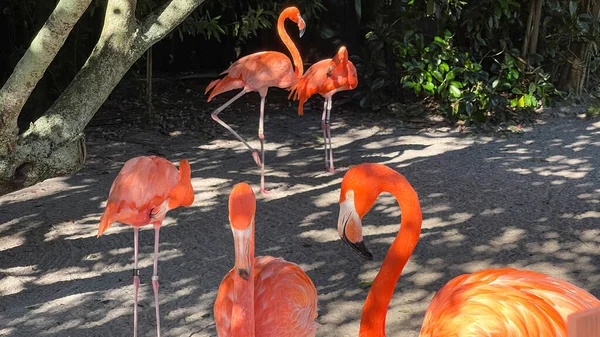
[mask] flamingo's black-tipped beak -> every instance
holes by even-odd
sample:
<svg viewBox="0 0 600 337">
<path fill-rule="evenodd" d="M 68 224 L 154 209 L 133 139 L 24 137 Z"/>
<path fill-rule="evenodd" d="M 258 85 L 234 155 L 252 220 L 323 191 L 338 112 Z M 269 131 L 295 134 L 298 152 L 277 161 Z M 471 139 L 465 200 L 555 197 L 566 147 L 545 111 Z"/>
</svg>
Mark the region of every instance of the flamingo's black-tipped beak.
<svg viewBox="0 0 600 337">
<path fill-rule="evenodd" d="M 361 241 L 354 243 L 348 240 L 346 236 L 344 235 L 343 241 L 347 244 L 363 258 L 371 261 L 373 260 L 373 256 L 371 252 L 369 251 L 364 242 L 365 241 Z"/>
</svg>

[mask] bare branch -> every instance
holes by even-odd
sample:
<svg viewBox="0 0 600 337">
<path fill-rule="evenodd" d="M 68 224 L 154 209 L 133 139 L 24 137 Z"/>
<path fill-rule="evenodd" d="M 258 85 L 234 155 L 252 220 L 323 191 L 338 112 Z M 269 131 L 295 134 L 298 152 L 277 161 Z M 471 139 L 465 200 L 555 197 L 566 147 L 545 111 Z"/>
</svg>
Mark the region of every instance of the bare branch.
<svg viewBox="0 0 600 337">
<path fill-rule="evenodd" d="M 164 37 L 176 27 L 196 9 L 201 4 L 206 0 L 172 0 L 155 12 L 147 16 L 142 25 L 141 33 L 139 37 L 139 46 L 145 50 Z"/>
<path fill-rule="evenodd" d="M 8 153 L 9 149 L 17 134 L 17 121 L 20 111 L 38 82 L 42 77 L 47 68 L 63 45 L 70 32 L 81 16 L 89 6 L 92 0 L 61 0 L 38 33 L 25 53 L 16 66 L 13 72 L 0 91 L 0 155 Z"/>
</svg>

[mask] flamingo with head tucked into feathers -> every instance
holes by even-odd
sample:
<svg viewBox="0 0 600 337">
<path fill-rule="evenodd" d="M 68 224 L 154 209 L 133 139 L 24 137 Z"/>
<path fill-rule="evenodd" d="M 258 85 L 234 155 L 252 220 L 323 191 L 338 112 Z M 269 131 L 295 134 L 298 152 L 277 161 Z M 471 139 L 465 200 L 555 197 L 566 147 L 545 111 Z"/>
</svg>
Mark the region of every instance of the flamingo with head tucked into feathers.
<svg viewBox="0 0 600 337">
<path fill-rule="evenodd" d="M 160 337 L 159 303 L 158 292 L 158 269 L 159 231 L 167 211 L 182 206 L 190 206 L 195 198 L 191 182 L 191 170 L 189 162 L 185 159 L 180 161 L 179 170 L 170 162 L 164 158 L 153 156 L 143 156 L 130 159 L 126 162 L 111 186 L 106 207 L 101 217 L 97 237 L 101 236 L 114 222 L 119 222 L 133 226 L 134 235 L 134 282 L 134 330 L 133 337 L 137 336 L 138 296 L 138 291 L 140 283 L 138 264 L 138 236 L 139 228 L 146 225 L 153 224 L 155 232 L 153 274 L 152 282 L 155 299 L 156 329 L 158 337 Z"/>
<path fill-rule="evenodd" d="M 333 160 L 333 156 L 330 126 L 330 116 L 332 105 L 332 98 L 334 94 L 341 91 L 352 90 L 356 88 L 358 84 L 357 72 L 355 67 L 348 57 L 347 48 L 343 45 L 332 59 L 325 59 L 313 64 L 296 84 L 292 87 L 288 98 L 292 98 L 299 100 L 298 114 L 303 116 L 303 107 L 305 102 L 313 95 L 318 93 L 325 98 L 323 109 L 321 124 L 323 133 L 325 153 L 325 168 L 331 172 L 335 171 Z"/>
</svg>

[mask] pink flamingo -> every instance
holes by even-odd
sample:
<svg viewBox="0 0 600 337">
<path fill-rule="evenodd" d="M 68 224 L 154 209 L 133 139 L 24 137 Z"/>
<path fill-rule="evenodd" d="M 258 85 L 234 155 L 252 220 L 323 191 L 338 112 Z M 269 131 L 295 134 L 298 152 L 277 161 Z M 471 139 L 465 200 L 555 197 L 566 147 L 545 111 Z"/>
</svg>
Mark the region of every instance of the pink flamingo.
<svg viewBox="0 0 600 337">
<path fill-rule="evenodd" d="M 296 83 L 303 73 L 303 65 L 299 51 L 285 30 L 284 25 L 285 20 L 289 19 L 297 24 L 302 38 L 305 28 L 305 23 L 301 16 L 300 11 L 295 7 L 289 7 L 282 11 L 279 17 L 277 27 L 279 36 L 288 49 L 292 56 L 293 66 L 288 57 L 283 53 L 270 51 L 256 53 L 243 57 L 235 62 L 226 70 L 220 74 L 228 74 L 223 78 L 212 81 L 205 90 L 205 94 L 212 90 L 208 99 L 208 103 L 215 96 L 224 92 L 242 88 L 239 93 L 215 110 L 211 115 L 213 119 L 224 127 L 248 147 L 252 154 L 255 161 L 261 168 L 261 185 L 260 190 L 263 194 L 267 193 L 264 186 L 264 128 L 263 124 L 265 100 L 269 87 L 287 88 Z M 261 146 L 261 159 L 256 150 L 250 146 L 248 142 L 217 116 L 221 111 L 245 94 L 256 90 L 261 97 L 258 135 Z"/>
<path fill-rule="evenodd" d="M 289 98 L 293 96 L 294 100 L 299 99 L 298 115 L 303 115 L 303 106 L 307 99 L 317 93 L 325 98 L 321 124 L 324 138 L 325 156 L 325 168 L 331 172 L 335 171 L 333 163 L 333 157 L 330 126 L 330 114 L 332 106 L 332 96 L 336 93 L 342 91 L 355 89 L 358 84 L 358 80 L 356 68 L 348 58 L 347 48 L 343 45 L 332 59 L 324 59 L 312 65 L 298 82 L 291 89 Z M 329 145 L 329 158 L 327 151 Z"/>
<path fill-rule="evenodd" d="M 153 289 L 155 297 L 155 308 L 157 327 L 157 335 L 160 337 L 159 302 L 158 293 L 158 274 L 157 270 L 160 228 L 167 211 L 182 206 L 190 206 L 194 200 L 194 194 L 191 182 L 191 171 L 189 162 L 185 159 L 180 161 L 179 170 L 170 162 L 164 158 L 153 156 L 142 156 L 127 160 L 111 187 L 106 207 L 102 215 L 97 235 L 99 237 L 116 221 L 133 226 L 134 234 L 134 331 L 134 337 L 137 337 L 138 291 L 140 282 L 138 264 L 138 234 L 139 228 L 152 223 L 155 231 L 154 256 L 154 266 L 152 280 Z"/>
<path fill-rule="evenodd" d="M 218 337 L 315 337 L 317 325 L 317 291 L 309 276 L 296 264 L 270 256 L 254 257 L 254 243 L 256 200 L 254 193 L 248 184 L 240 183 L 233 188 L 229 200 L 229 219 L 234 238 L 235 266 L 225 277 L 220 285 L 214 307 L 214 315 Z"/>
</svg>

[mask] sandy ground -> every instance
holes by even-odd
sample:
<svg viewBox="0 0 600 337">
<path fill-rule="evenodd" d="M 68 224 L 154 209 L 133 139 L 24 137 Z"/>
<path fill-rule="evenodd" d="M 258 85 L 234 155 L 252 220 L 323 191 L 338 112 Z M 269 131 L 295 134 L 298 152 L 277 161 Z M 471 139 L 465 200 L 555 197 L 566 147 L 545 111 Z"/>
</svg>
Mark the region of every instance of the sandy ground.
<svg viewBox="0 0 600 337">
<path fill-rule="evenodd" d="M 405 175 L 420 195 L 424 217 L 423 231 L 418 245 L 399 282 L 389 308 L 387 330 L 389 336 L 417 336 L 427 304 L 437 289 L 456 275 L 491 267 L 512 266 L 544 272 L 568 280 L 600 296 L 600 122 L 571 118 L 552 119 L 506 137 L 428 131 L 404 126 L 394 120 L 379 120 L 376 115 L 359 115 L 333 109 L 333 144 L 338 173 L 325 172 L 320 125 L 320 100 L 315 97 L 313 106 L 300 118 L 289 104 L 267 104 L 266 139 L 267 186 L 273 194 L 258 199 L 256 222 L 256 254 L 279 256 L 300 264 L 316 284 L 319 295 L 319 336 L 356 336 L 363 302 L 369 290 L 360 288 L 358 282 L 372 280 L 398 228 L 401 213 L 392 197 L 384 194 L 364 220 L 366 241 L 376 258 L 371 263 L 363 260 L 340 241 L 336 231 L 339 185 L 347 167 L 363 162 L 386 163 Z M 191 131 L 168 135 L 152 131 L 129 130 L 116 141 L 109 131 L 90 128 L 88 132 L 88 164 L 75 176 L 53 179 L 0 198 L 0 336 L 132 336 L 132 230 L 128 226 L 114 225 L 101 239 L 95 237 L 100 216 L 112 182 L 124 162 L 134 156 L 156 154 L 174 161 L 185 157 L 191 161 L 196 199 L 191 207 L 170 212 L 161 231 L 159 269 L 163 336 L 215 336 L 212 307 L 220 280 L 233 265 L 233 239 L 228 227 L 227 198 L 232 185 L 245 180 L 258 190 L 259 172 L 245 148 L 210 119 L 207 126 L 217 137 L 211 140 Z M 151 285 L 153 232 L 150 227 L 140 232 L 141 257 L 140 336 L 155 336 L 153 295 Z M 222 116 L 257 146 L 258 97 L 254 95 L 247 100 L 254 104 L 245 112 L 225 111 Z M 212 108 L 230 96 L 218 98 Z"/>
</svg>

